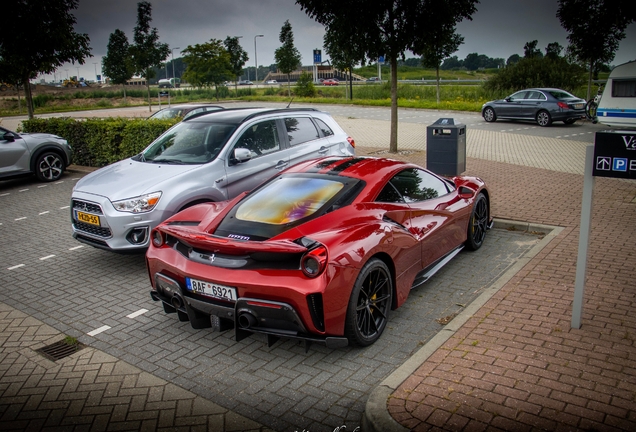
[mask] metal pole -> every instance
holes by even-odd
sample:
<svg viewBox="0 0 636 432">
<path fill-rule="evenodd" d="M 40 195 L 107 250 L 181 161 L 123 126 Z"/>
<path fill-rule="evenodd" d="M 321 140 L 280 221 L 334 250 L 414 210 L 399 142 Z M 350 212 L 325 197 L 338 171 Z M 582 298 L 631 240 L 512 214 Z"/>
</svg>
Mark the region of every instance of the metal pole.
<svg viewBox="0 0 636 432">
<path fill-rule="evenodd" d="M 593 175 L 594 144 L 586 147 L 586 155 L 584 173 L 584 180 L 582 202 L 578 253 L 575 280 L 575 287 L 572 311 L 572 315 L 571 328 L 579 329 L 581 326 L 581 319 L 583 304 L 583 297 L 585 288 L 587 264 L 588 249 L 591 225 L 593 194 L 595 179 Z"/>
<path fill-rule="evenodd" d="M 255 82 L 257 82 L 258 78 L 258 70 L 257 53 L 256 38 L 260 37 L 264 37 L 264 35 L 257 35 L 254 37 L 255 53 Z"/>
<path fill-rule="evenodd" d="M 98 81 L 97 78 L 96 64 L 98 63 L 94 62 L 93 62 L 95 70 L 95 74 L 96 80 L 95 78 L 96 83 Z"/>
<path fill-rule="evenodd" d="M 171 49 L 172 60 L 173 78 L 176 78 L 174 64 L 174 50 L 176 49 L 180 49 L 180 47 L 175 47 Z"/>
</svg>

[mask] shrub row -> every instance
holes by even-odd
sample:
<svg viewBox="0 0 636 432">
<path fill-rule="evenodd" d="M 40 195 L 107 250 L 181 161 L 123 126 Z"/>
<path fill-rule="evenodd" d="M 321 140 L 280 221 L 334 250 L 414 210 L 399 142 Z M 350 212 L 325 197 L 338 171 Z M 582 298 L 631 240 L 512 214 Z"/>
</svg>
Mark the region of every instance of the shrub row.
<svg viewBox="0 0 636 432">
<path fill-rule="evenodd" d="M 38 118 L 22 121 L 22 131 L 32 133 L 51 133 L 66 139 L 73 148 L 73 162 L 78 165 L 97 167 L 104 166 L 139 153 L 155 139 L 165 131 L 175 124 L 179 120 L 156 120 L 117 118 L 96 118 L 78 119 L 66 117 L 44 119 Z"/>
</svg>

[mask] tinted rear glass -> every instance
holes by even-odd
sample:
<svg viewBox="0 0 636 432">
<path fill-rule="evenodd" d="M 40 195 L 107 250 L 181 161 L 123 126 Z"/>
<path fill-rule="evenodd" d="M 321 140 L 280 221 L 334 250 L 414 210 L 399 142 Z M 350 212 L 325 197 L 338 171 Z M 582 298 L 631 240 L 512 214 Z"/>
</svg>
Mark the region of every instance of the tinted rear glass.
<svg viewBox="0 0 636 432">
<path fill-rule="evenodd" d="M 338 193 L 344 186 L 342 182 L 319 178 L 302 178 L 284 177 L 273 182 L 240 204 L 236 213 L 236 218 L 242 221 L 257 222 L 278 225 L 294 222 L 312 215 L 318 211 Z"/>
</svg>

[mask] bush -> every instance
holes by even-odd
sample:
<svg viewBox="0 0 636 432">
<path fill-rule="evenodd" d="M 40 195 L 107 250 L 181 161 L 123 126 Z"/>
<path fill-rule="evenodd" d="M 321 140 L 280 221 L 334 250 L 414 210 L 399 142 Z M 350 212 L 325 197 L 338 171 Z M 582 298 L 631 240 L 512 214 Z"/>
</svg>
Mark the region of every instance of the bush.
<svg viewBox="0 0 636 432">
<path fill-rule="evenodd" d="M 294 88 L 294 92 L 296 96 L 303 97 L 314 97 L 317 95 L 317 91 L 314 85 L 313 81 L 312 76 L 305 72 L 303 72 L 300 76 Z"/>
<path fill-rule="evenodd" d="M 73 162 L 78 165 L 100 167 L 137 154 L 164 132 L 179 121 L 177 120 L 157 120 L 149 121 L 145 119 L 111 118 L 97 119 L 98 118 L 78 119 L 65 117 L 47 119 L 37 118 L 23 121 L 21 129 L 25 132 L 32 132 L 51 133 L 62 137 L 67 140 L 73 149 Z"/>
</svg>

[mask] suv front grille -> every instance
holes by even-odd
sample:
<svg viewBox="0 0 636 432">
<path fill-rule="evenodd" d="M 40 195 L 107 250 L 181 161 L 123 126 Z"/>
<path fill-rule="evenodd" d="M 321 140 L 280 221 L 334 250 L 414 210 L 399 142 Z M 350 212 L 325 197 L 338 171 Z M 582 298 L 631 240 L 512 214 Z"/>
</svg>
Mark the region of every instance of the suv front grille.
<svg viewBox="0 0 636 432">
<path fill-rule="evenodd" d="M 103 212 L 100 206 L 96 204 L 84 201 L 76 200 L 72 200 L 72 205 L 73 209 L 90 213 L 98 215 L 103 215 Z"/>
<path fill-rule="evenodd" d="M 112 236 L 111 229 L 104 227 L 100 227 L 77 221 L 73 221 L 73 226 L 78 230 L 92 235 L 101 237 L 108 238 Z"/>
</svg>

